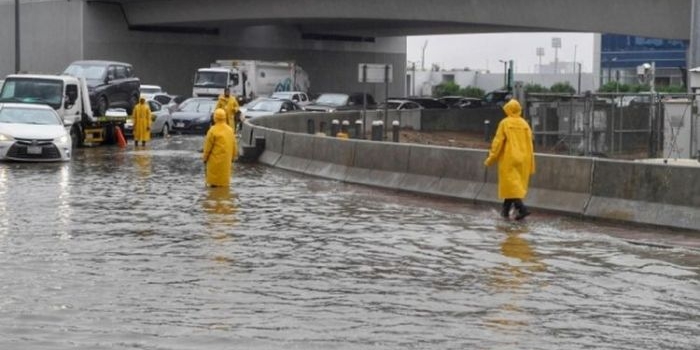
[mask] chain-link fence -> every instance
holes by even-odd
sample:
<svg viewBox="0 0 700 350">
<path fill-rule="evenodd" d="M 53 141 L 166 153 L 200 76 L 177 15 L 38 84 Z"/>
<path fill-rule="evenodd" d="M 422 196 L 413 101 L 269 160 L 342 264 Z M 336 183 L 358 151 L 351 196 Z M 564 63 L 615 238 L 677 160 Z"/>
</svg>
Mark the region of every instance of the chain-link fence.
<svg viewBox="0 0 700 350">
<path fill-rule="evenodd" d="M 671 95 L 646 93 L 629 94 L 609 93 L 598 93 L 583 95 L 530 94 L 526 96 L 526 116 L 530 120 L 535 138 L 536 147 L 539 152 L 632 159 L 666 157 L 696 158 L 698 154 L 698 125 L 696 113 L 692 113 L 694 104 L 695 96 L 688 94 L 675 94 Z"/>
</svg>

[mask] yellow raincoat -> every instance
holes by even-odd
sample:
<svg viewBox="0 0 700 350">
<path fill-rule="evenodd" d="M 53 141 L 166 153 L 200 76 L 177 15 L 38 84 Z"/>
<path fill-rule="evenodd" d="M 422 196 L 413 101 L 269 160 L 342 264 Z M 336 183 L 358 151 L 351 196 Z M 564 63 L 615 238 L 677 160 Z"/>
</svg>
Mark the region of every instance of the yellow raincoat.
<svg viewBox="0 0 700 350">
<path fill-rule="evenodd" d="M 144 98 L 141 98 L 138 104 L 134 107 L 133 114 L 133 136 L 135 141 L 150 141 L 151 137 L 150 129 L 152 121 L 151 116 L 151 112 L 149 107 Z"/>
<path fill-rule="evenodd" d="M 518 100 L 512 99 L 502 107 L 507 117 L 500 122 L 488 156 L 484 163 L 486 167 L 498 162 L 498 197 L 504 199 L 524 199 L 528 190 L 530 175 L 535 173 L 535 165 L 532 136 L 532 132 L 528 124 L 521 115 L 522 110 Z"/>
<path fill-rule="evenodd" d="M 232 164 L 237 154 L 237 143 L 232 128 L 226 124 L 226 112 L 222 109 L 216 109 L 214 113 L 214 124 L 208 131 L 204 141 L 203 154 L 203 160 L 206 166 L 206 183 L 211 186 L 219 186 L 224 187 L 229 186 L 230 181 Z"/>
<path fill-rule="evenodd" d="M 220 95 L 217 103 L 216 108 L 222 108 L 226 113 L 226 123 L 235 131 L 236 122 L 233 117 L 239 112 L 239 106 L 236 97 L 230 94 L 227 98 L 225 95 Z"/>
</svg>

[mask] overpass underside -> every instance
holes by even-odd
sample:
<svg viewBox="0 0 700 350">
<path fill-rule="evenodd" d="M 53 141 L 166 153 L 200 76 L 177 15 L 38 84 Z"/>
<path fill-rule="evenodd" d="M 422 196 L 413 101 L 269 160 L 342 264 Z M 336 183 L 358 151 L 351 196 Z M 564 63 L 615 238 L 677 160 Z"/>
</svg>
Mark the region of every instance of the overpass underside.
<svg viewBox="0 0 700 350">
<path fill-rule="evenodd" d="M 406 35 L 461 33 L 571 31 L 617 33 L 679 39 L 690 39 L 694 0 L 577 0 L 444 0 L 440 1 L 396 0 L 369 1 L 303 0 L 282 2 L 274 0 L 239 1 L 221 0 L 123 0 L 109 1 L 93 0 L 67 1 L 22 2 L 20 20 L 21 70 L 40 72 L 60 72 L 69 62 L 79 59 L 111 59 L 132 62 L 143 82 L 161 84 L 173 93 L 189 94 L 194 71 L 218 59 L 294 60 L 309 73 L 312 92 L 337 91 L 367 91 L 383 99 L 384 87 L 379 85 L 364 86 L 357 82 L 357 64 L 362 63 L 391 63 L 395 68 L 389 95 L 405 94 Z M 0 0 L 0 76 L 14 72 L 14 1 Z"/>
</svg>

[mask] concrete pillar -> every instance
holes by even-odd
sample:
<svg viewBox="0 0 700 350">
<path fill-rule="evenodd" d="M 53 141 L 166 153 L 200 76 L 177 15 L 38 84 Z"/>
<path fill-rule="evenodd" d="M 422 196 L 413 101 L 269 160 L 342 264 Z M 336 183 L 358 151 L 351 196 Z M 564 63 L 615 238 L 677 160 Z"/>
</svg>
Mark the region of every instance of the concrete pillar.
<svg viewBox="0 0 700 350">
<path fill-rule="evenodd" d="M 691 11 L 690 42 L 690 46 L 688 51 L 687 66 L 688 70 L 696 67 L 700 67 L 700 0 L 691 0 Z M 687 77 L 687 82 L 690 83 L 690 76 Z"/>
</svg>

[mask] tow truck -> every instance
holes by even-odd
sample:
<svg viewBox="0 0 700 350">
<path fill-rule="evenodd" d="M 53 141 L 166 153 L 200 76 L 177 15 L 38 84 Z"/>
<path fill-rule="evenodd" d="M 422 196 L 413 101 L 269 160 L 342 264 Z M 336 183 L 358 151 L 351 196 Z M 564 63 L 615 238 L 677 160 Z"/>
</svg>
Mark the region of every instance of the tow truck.
<svg viewBox="0 0 700 350">
<path fill-rule="evenodd" d="M 88 91 L 87 84 L 84 78 L 79 78 L 68 75 L 19 74 L 11 74 L 6 77 L 0 93 L 0 102 L 46 104 L 54 108 L 61 117 L 66 128 L 70 133 L 73 140 L 73 146 L 78 147 L 86 145 L 115 144 L 115 127 L 123 128 L 127 115 L 124 110 L 108 110 L 104 116 L 95 116 L 91 107 Z"/>
</svg>

